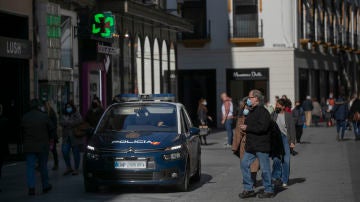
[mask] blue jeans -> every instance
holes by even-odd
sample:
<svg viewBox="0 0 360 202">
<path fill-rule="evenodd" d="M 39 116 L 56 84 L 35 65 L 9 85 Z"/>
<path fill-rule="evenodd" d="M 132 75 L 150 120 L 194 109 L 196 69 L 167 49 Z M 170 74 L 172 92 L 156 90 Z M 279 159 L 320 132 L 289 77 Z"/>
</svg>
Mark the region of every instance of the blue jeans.
<svg viewBox="0 0 360 202">
<path fill-rule="evenodd" d="M 62 144 L 62 151 L 64 160 L 66 165 L 68 169 L 70 169 L 72 168 L 70 158 L 70 150 L 72 150 L 74 161 L 75 167 L 73 167 L 77 170 L 79 169 L 80 161 L 80 145 L 72 146 L 70 142 L 67 142 Z"/>
<path fill-rule="evenodd" d="M 273 160 L 273 165 L 272 178 L 275 179 L 281 179 L 282 182 L 287 184 L 289 180 L 290 168 L 290 148 L 287 136 L 283 134 L 282 135 L 282 141 L 284 146 L 285 154 L 283 157 L 283 163 L 278 157 L 274 157 Z"/>
<path fill-rule="evenodd" d="M 41 178 L 42 184 L 42 188 L 44 189 L 48 187 L 49 187 L 49 181 L 47 164 L 48 158 L 48 150 L 47 152 L 43 152 L 29 153 L 26 154 L 26 163 L 27 167 L 26 171 L 27 177 L 27 184 L 28 188 L 35 188 L 36 182 L 36 176 L 35 172 L 36 163 L 38 162 Z"/>
<path fill-rule="evenodd" d="M 360 138 L 360 123 L 354 121 L 353 124 L 353 128 L 355 136 L 355 138 Z"/>
<path fill-rule="evenodd" d="M 224 124 L 225 128 L 227 132 L 227 143 L 230 145 L 232 145 L 233 137 L 233 131 L 232 127 L 233 119 L 227 119 Z"/>
<path fill-rule="evenodd" d="M 254 183 L 251 177 L 251 173 L 250 168 L 251 165 L 257 157 L 259 160 L 260 166 L 262 173 L 262 177 L 263 185 L 265 189 L 264 191 L 266 192 L 273 193 L 274 189 L 271 180 L 271 173 L 270 164 L 269 153 L 257 152 L 254 154 L 246 152 L 245 152 L 243 157 L 241 161 L 241 169 L 243 177 L 243 183 L 245 192 L 246 191 L 252 191 L 253 189 L 253 185 Z"/>
<path fill-rule="evenodd" d="M 346 128 L 346 120 L 336 120 L 336 122 L 337 134 L 339 135 L 341 131 L 341 136 L 340 136 L 342 140 L 344 137 L 344 136 Z"/>
</svg>

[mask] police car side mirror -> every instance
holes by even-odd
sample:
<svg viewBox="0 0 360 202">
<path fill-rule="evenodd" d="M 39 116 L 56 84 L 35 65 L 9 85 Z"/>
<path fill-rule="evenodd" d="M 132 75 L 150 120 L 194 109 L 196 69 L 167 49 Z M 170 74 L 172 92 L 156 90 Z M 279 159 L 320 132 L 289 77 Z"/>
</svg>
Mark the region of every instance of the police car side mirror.
<svg viewBox="0 0 360 202">
<path fill-rule="evenodd" d="M 190 130 L 190 135 L 198 135 L 200 133 L 200 129 L 195 127 L 191 127 Z"/>
</svg>

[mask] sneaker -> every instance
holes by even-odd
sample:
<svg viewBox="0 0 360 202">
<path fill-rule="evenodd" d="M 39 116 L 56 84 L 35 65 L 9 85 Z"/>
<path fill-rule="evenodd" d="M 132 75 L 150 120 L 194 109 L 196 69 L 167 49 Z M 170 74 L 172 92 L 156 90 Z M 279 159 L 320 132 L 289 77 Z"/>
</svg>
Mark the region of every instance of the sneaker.
<svg viewBox="0 0 360 202">
<path fill-rule="evenodd" d="M 264 192 L 260 193 L 257 195 L 259 199 L 260 198 L 273 198 L 275 196 L 273 192 Z"/>
<path fill-rule="evenodd" d="M 272 182 L 273 185 L 274 183 L 274 186 L 281 186 L 282 185 L 282 181 L 279 179 L 273 179 Z"/>
<path fill-rule="evenodd" d="M 28 195 L 30 196 L 34 196 L 35 194 L 35 188 L 29 188 Z"/>
<path fill-rule="evenodd" d="M 64 175 L 68 175 L 74 171 L 72 169 L 68 169 L 62 174 Z"/>
<path fill-rule="evenodd" d="M 48 193 L 51 189 L 52 191 L 52 185 L 50 184 L 49 183 L 48 187 L 43 189 L 43 193 Z"/>
<path fill-rule="evenodd" d="M 284 184 L 283 182 L 282 187 L 284 187 L 284 188 L 288 186 L 285 182 Z"/>
<path fill-rule="evenodd" d="M 253 191 L 243 191 L 243 192 L 239 194 L 239 197 L 243 199 L 246 198 L 255 197 L 256 195 L 257 194 Z"/>
</svg>

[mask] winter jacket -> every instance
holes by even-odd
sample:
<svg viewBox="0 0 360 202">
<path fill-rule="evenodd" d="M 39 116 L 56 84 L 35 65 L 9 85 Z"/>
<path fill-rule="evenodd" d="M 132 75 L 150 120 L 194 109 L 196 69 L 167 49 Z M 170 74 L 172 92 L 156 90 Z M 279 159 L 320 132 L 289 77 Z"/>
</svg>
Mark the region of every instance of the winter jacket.
<svg viewBox="0 0 360 202">
<path fill-rule="evenodd" d="M 360 99 L 355 99 L 352 104 L 349 111 L 349 119 L 352 120 L 355 112 L 360 112 Z"/>
<path fill-rule="evenodd" d="M 24 114 L 22 120 L 21 125 L 23 132 L 24 136 L 24 140 L 23 149 L 25 153 L 34 152 L 49 152 L 49 141 L 53 138 L 55 127 L 49 116 L 45 113 L 37 109 L 32 109 L 32 110 Z"/>
<path fill-rule="evenodd" d="M 270 132 L 269 128 L 271 119 L 270 115 L 266 108 L 263 106 L 255 106 L 250 112 L 247 116 L 245 121 L 245 125 L 247 125 L 246 131 L 246 144 L 245 148 L 246 152 L 253 153 L 258 152 L 269 153 L 271 147 Z"/>
<path fill-rule="evenodd" d="M 321 114 L 321 109 L 322 111 L 320 103 L 316 101 L 315 101 L 312 103 L 313 105 L 312 115 L 317 116 L 319 116 L 320 118 Z"/>
<path fill-rule="evenodd" d="M 80 113 L 77 111 L 74 112 L 70 114 L 65 114 L 61 117 L 60 122 L 61 127 L 62 125 L 62 139 L 63 143 L 68 143 L 69 140 L 72 146 L 79 145 L 84 143 L 84 138 L 79 138 L 74 136 L 74 131 L 73 133 L 74 128 L 82 122 L 82 118 Z"/>
<path fill-rule="evenodd" d="M 337 99 L 335 103 L 336 103 L 333 109 L 333 112 L 335 120 L 346 120 L 348 118 L 349 114 L 348 103 L 346 102 L 342 99 Z"/>
<path fill-rule="evenodd" d="M 244 117 L 246 116 L 239 116 L 237 119 L 237 123 L 235 128 L 233 140 L 232 147 L 233 152 L 241 158 L 239 159 L 242 159 L 244 155 L 245 151 L 246 139 L 246 132 L 240 128 L 240 125 L 244 124 L 246 118 Z M 251 172 L 257 172 L 259 169 L 259 162 L 257 158 L 251 165 L 250 168 Z"/>
<path fill-rule="evenodd" d="M 285 112 L 285 125 L 287 132 L 286 136 L 288 137 L 289 143 L 289 144 L 291 143 L 295 144 L 296 135 L 295 124 L 292 114 L 288 112 Z M 276 122 L 276 121 L 278 114 L 274 112 L 272 115 L 272 119 Z"/>
<path fill-rule="evenodd" d="M 301 106 L 297 106 L 299 107 L 295 107 L 292 111 L 292 114 L 295 125 L 296 126 L 303 126 L 305 121 L 304 120 L 304 111 Z"/>
<path fill-rule="evenodd" d="M 302 106 L 305 112 L 306 111 L 312 111 L 313 109 L 313 105 L 311 100 L 310 99 L 306 99 L 303 103 Z"/>
</svg>

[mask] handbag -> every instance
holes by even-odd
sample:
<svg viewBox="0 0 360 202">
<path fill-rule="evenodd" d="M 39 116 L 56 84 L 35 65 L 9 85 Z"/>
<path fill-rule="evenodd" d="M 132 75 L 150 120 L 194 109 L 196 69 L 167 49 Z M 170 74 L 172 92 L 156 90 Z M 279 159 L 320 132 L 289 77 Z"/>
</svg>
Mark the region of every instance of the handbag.
<svg viewBox="0 0 360 202">
<path fill-rule="evenodd" d="M 88 123 L 84 121 L 82 122 L 76 126 L 74 127 L 73 132 L 75 137 L 81 137 L 86 136 L 87 132 L 90 127 L 89 123 Z"/>
<path fill-rule="evenodd" d="M 360 112 L 356 111 L 353 116 L 353 121 L 355 122 L 359 122 L 360 120 Z"/>
<path fill-rule="evenodd" d="M 206 125 L 200 125 L 199 128 L 200 130 L 199 135 L 201 136 L 208 135 L 210 131 L 210 128 Z"/>
</svg>

